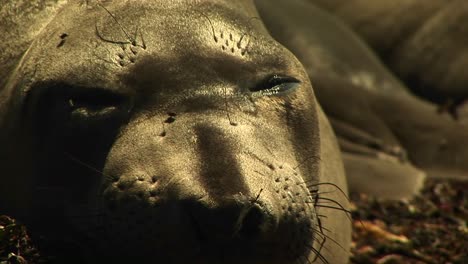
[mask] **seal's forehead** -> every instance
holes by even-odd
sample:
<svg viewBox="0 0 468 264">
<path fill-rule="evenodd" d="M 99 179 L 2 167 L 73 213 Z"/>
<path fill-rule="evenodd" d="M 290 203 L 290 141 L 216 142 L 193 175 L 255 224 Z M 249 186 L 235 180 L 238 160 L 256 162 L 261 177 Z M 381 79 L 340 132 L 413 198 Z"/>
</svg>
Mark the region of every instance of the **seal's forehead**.
<svg viewBox="0 0 468 264">
<path fill-rule="evenodd" d="M 150 57 L 162 65 L 166 62 L 177 63 L 179 67 L 188 66 L 192 67 L 208 61 L 213 58 L 229 61 L 242 65 L 255 64 L 256 69 L 262 68 L 262 64 L 281 65 L 277 61 L 284 48 L 271 39 L 259 18 L 251 1 L 237 1 L 229 2 L 221 0 L 201 1 L 169 1 L 155 0 L 131 1 L 85 1 L 71 2 L 61 10 L 36 42 L 31 52 L 35 66 L 35 71 L 41 80 L 41 68 L 46 69 L 42 75 L 55 79 L 66 77 L 75 80 L 88 80 L 93 83 L 99 80 L 109 83 L 111 79 L 115 79 L 119 71 L 123 71 L 139 61 Z M 192 65 L 187 64 L 190 59 Z"/>
<path fill-rule="evenodd" d="M 208 36 L 214 39 L 219 39 L 223 35 L 238 33 L 242 35 L 251 35 L 267 32 L 260 21 L 253 5 L 239 4 L 246 1 L 235 1 L 229 5 L 220 0 L 204 1 L 117 1 L 91 2 L 84 5 L 70 4 L 60 12 L 54 22 L 47 27 L 52 27 L 58 24 L 61 29 L 82 33 L 84 38 L 89 32 L 93 36 L 98 35 L 100 39 L 112 43 L 122 43 L 133 40 L 140 35 L 147 36 L 147 42 L 163 44 L 172 41 L 180 43 L 189 42 L 193 45 L 198 36 L 202 38 Z"/>
</svg>

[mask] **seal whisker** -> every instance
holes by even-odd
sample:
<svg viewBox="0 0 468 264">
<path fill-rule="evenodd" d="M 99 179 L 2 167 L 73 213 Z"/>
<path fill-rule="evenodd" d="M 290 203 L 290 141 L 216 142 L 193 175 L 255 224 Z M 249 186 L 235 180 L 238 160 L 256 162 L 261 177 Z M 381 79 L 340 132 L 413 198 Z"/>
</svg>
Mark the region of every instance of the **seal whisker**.
<svg viewBox="0 0 468 264">
<path fill-rule="evenodd" d="M 135 28 L 135 32 L 134 30 L 132 39 L 134 39 L 136 41 L 139 31 L 140 33 L 140 28 L 139 26 L 141 25 L 137 24 Z"/>
<path fill-rule="evenodd" d="M 217 44 L 218 40 L 218 39 L 216 35 L 215 30 L 210 18 L 205 14 L 197 10 L 194 11 L 198 13 L 202 16 L 207 19 L 209 24 L 210 24 L 212 32 L 213 39 Z"/>
<path fill-rule="evenodd" d="M 262 173 L 257 170 L 254 170 L 254 172 L 262 176 L 266 177 L 268 176 Z"/>
<path fill-rule="evenodd" d="M 115 62 L 108 59 L 109 58 L 112 56 L 112 52 L 108 49 L 109 48 L 105 46 L 101 47 L 106 50 L 107 54 L 107 57 L 108 58 L 105 58 L 106 56 L 101 56 L 97 51 L 93 51 L 93 55 L 98 59 L 102 61 L 110 64 L 114 64 Z M 96 29 L 97 31 L 97 28 Z"/>
<path fill-rule="evenodd" d="M 262 145 L 268 152 L 268 153 L 272 155 L 275 160 L 275 161 L 279 161 L 278 157 L 271 151 L 271 148 L 270 150 L 268 146 L 270 145 L 262 138 L 259 138 L 259 140 L 263 143 Z"/>
<path fill-rule="evenodd" d="M 299 264 L 303 264 L 307 262 L 308 264 L 312 264 L 307 256 L 303 255 L 304 256 L 300 256 L 296 262 L 299 262 Z M 302 261 L 301 258 L 305 259 L 305 261 Z"/>
<path fill-rule="evenodd" d="M 328 250 L 329 252 L 329 250 L 326 246 L 325 248 L 326 238 L 324 237 L 319 245 L 319 247 L 317 251 L 320 252 L 322 251 L 322 249 Z M 314 262 L 315 262 L 317 258 L 317 254 L 313 261 Z"/>
<path fill-rule="evenodd" d="M 237 126 L 237 123 L 232 121 L 232 118 L 231 120 L 229 109 L 227 97 L 227 88 L 225 87 L 223 87 L 224 96 L 225 110 L 228 120 L 230 125 L 235 126 Z"/>
<path fill-rule="evenodd" d="M 324 218 L 328 218 L 328 216 L 321 214 L 316 214 L 317 217 Z"/>
<path fill-rule="evenodd" d="M 317 161 L 321 161 L 320 157 L 319 157 L 315 155 L 310 155 L 312 156 L 307 157 L 300 162 L 297 166 L 293 168 L 295 170 L 305 164 L 311 160 Z"/>
<path fill-rule="evenodd" d="M 314 260 L 313 258 L 312 263 L 319 259 L 325 264 L 329 264 L 328 260 L 320 253 L 321 249 L 318 250 L 313 247 L 313 246 L 306 244 L 305 246 L 311 250 L 315 255 Z"/>
<path fill-rule="evenodd" d="M 343 190 L 337 185 L 333 183 L 329 182 L 323 182 L 311 184 L 308 184 L 309 181 L 304 181 L 307 187 L 312 188 L 324 185 L 332 186 L 336 188 L 336 189 L 340 191 L 343 196 L 349 203 L 350 201 L 350 199 L 349 198 Z"/>
<path fill-rule="evenodd" d="M 321 244 L 325 242 L 328 237 L 320 230 L 314 229 L 316 228 L 311 228 L 311 230 L 314 234 L 315 236 L 316 234 L 316 238 L 318 238 L 322 241 Z"/>
<path fill-rule="evenodd" d="M 323 232 L 323 230 L 325 230 L 333 234 L 330 230 L 321 226 L 319 230 L 312 228 L 311 229 L 314 233 L 315 234 L 320 234 L 319 236 L 330 240 L 331 241 L 339 247 L 346 252 L 348 252 L 339 242 L 334 239 L 333 239 L 331 235 L 328 235 Z"/>
<path fill-rule="evenodd" d="M 252 202 L 253 203 L 257 202 L 260 197 L 261 193 L 262 195 L 263 189 L 262 187 L 259 191 L 259 192 L 256 197 Z"/>
<path fill-rule="evenodd" d="M 342 207 L 329 206 L 321 204 L 315 204 L 315 207 L 319 207 L 323 208 L 334 209 L 345 212 L 349 220 L 352 221 L 351 217 L 349 216 L 351 213 L 351 211 L 347 210 Z M 307 201 L 304 203 L 312 203 Z"/>
<path fill-rule="evenodd" d="M 107 8 L 100 3 L 98 3 L 98 7 L 99 6 L 105 10 L 108 14 L 117 24 L 125 35 L 128 40 L 130 41 L 129 43 L 133 44 L 135 43 L 135 39 L 132 39 L 130 35 L 127 33 L 125 29 L 118 20 Z"/>
<path fill-rule="evenodd" d="M 336 192 L 334 191 L 320 192 L 315 190 L 311 192 L 310 196 L 313 200 L 314 202 L 314 206 L 316 206 L 318 204 L 324 205 L 325 204 L 337 204 L 341 207 L 343 207 L 341 204 L 334 200 L 324 197 L 322 196 L 325 194 L 330 194 Z"/>
<path fill-rule="evenodd" d="M 245 55 L 247 53 L 250 46 L 251 40 L 252 35 L 251 32 L 244 32 L 237 43 L 237 48 L 241 49 L 241 55 Z M 262 20 L 258 17 L 250 17 L 248 21 L 249 26 L 248 30 L 251 31 L 252 31 L 252 25 L 251 21 L 254 20 Z M 241 44 L 245 36 L 249 36 L 249 39 L 245 47 L 243 48 L 242 49 Z"/>
<path fill-rule="evenodd" d="M 314 198 L 319 195 L 331 194 L 337 192 L 335 191 L 325 191 L 321 192 L 315 189 L 313 190 L 312 190 L 310 195 Z"/>
<path fill-rule="evenodd" d="M 323 231 L 325 231 L 333 234 L 333 231 L 328 228 L 324 227 L 321 223 L 321 220 L 317 220 L 320 221 L 320 227 L 322 231 L 323 232 L 321 233 L 326 233 L 324 232 Z M 321 215 L 316 215 L 317 217 L 322 218 L 328 218 L 327 216 Z"/>
<path fill-rule="evenodd" d="M 64 154 L 74 162 L 86 168 L 103 176 L 108 180 L 113 181 L 117 178 L 110 175 L 108 175 L 88 164 L 82 161 L 75 157 L 71 154 L 67 152 L 64 152 Z"/>
<path fill-rule="evenodd" d="M 250 204 L 246 204 L 241 210 L 237 219 L 234 225 L 234 230 L 232 236 L 233 237 L 237 236 L 240 232 L 242 230 L 244 221 L 250 211 L 255 205 L 263 191 L 263 187 L 262 189 L 260 189 L 255 199 L 250 200 Z"/>
<path fill-rule="evenodd" d="M 345 209 L 340 203 L 335 200 L 328 198 L 317 195 L 316 198 L 316 205 L 323 205 L 326 203 L 318 202 L 319 201 L 324 201 L 334 204 L 338 205 L 338 206 L 344 210 L 348 211 L 350 215 L 351 213 L 351 211 Z"/>
<path fill-rule="evenodd" d="M 259 161 L 266 166 L 271 169 L 272 166 L 270 162 L 268 162 L 261 158 L 256 154 L 252 152 L 247 150 L 248 151 L 243 151 L 243 153 L 247 154 L 255 159 Z"/>
<path fill-rule="evenodd" d="M 123 45 L 127 44 L 131 44 L 131 42 L 127 41 L 118 41 L 111 39 L 109 39 L 103 36 L 100 32 L 98 28 L 97 21 L 95 24 L 95 32 L 97 37 L 101 40 L 107 43 L 118 44 Z"/>
<path fill-rule="evenodd" d="M 146 42 L 144 38 L 143 33 L 140 28 L 139 30 L 139 34 L 142 42 L 141 47 L 142 49 L 146 50 L 147 47 Z"/>
</svg>

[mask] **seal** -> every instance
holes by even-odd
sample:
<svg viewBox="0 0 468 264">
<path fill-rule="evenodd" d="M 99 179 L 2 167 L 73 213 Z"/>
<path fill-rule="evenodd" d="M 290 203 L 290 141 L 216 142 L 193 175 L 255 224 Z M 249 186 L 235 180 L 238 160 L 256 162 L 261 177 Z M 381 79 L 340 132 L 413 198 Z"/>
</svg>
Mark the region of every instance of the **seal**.
<svg viewBox="0 0 468 264">
<path fill-rule="evenodd" d="M 214 263 L 346 263 L 349 255 L 350 222 L 347 216 L 347 182 L 352 191 L 367 192 L 385 198 L 409 198 L 419 190 L 426 174 L 466 177 L 468 152 L 460 142 L 467 142 L 466 128 L 445 115 L 437 114 L 435 105 L 415 97 L 379 60 L 369 47 L 336 18 L 304 0 L 208 1 L 49 1 L 30 1 L 19 8 L 12 0 L 2 10 L 0 27 L 10 41 L 2 43 L 1 71 L 5 80 L 0 91 L 0 172 L 0 210 L 19 218 L 30 225 L 37 236 L 45 236 L 54 249 L 60 248 L 57 262 L 75 262 Z"/>
<path fill-rule="evenodd" d="M 468 81 L 462 69 L 467 62 L 464 56 L 457 55 L 464 54 L 464 40 L 458 37 L 461 31 L 453 30 L 459 24 L 463 24 L 468 9 L 466 3 L 445 3 L 421 1 L 397 1 L 385 3 L 355 0 L 343 2 L 335 1 L 310 0 L 307 1 L 327 9 L 348 24 L 339 23 L 344 32 L 350 32 L 349 24 L 372 47 L 392 71 L 382 68 L 380 60 L 371 53 L 364 64 L 364 58 L 347 54 L 334 68 L 347 67 L 348 76 L 333 86 L 330 81 L 322 81 L 330 89 L 323 89 L 314 83 L 319 99 L 328 117 L 342 122 L 336 128 L 338 134 L 344 134 L 342 149 L 350 149 L 350 143 L 355 143 L 357 138 L 366 145 L 387 145 L 384 149 L 391 150 L 400 149 L 411 163 L 431 177 L 468 179 L 468 154 L 462 143 L 467 141 L 467 123 L 457 120 L 457 103 L 466 97 L 466 85 Z M 342 46 L 328 47 L 328 53 L 338 55 Z M 447 111 L 440 112 L 441 107 L 430 101 L 449 103 Z M 311 78 L 320 80 L 324 73 L 308 71 Z M 357 110 L 349 111 L 339 106 L 351 102 Z M 352 92 L 339 91 L 339 87 L 353 87 Z M 368 150 L 354 148 L 353 152 L 368 153 Z M 425 96 L 416 98 L 412 92 Z M 347 98 L 345 102 L 336 98 Z M 354 128 L 358 128 L 360 132 L 356 134 Z M 368 46 L 359 40 L 361 46 Z M 321 98 L 321 94 L 326 94 L 326 98 Z M 388 154 L 394 151 L 382 151 Z M 335 41 L 329 38 L 328 43 Z"/>
<path fill-rule="evenodd" d="M 467 23 L 468 3 L 464 1 L 453 1 L 449 3 L 442 1 L 432 1 L 416 0 L 408 1 L 400 0 L 388 2 L 375 2 L 359 0 L 342 1 L 310 0 L 308 1 L 331 12 L 352 27 L 379 55 L 393 72 L 408 85 L 411 90 L 419 96 L 437 103 L 447 105 L 456 117 L 456 106 L 464 101 L 468 96 L 468 90 L 466 86 L 468 79 L 464 70 L 468 65 L 466 54 L 467 41 L 465 37 L 468 33 L 466 28 L 459 26 Z"/>
<path fill-rule="evenodd" d="M 14 12 L 16 3 L 9 1 L 3 9 L 10 24 L 0 23 L 2 28 L 27 21 L 33 29 L 24 31 L 21 44 L 8 43 L 8 56 L 19 60 L 2 67 L 10 72 L 0 92 L 0 182 L 0 210 L 19 218 L 31 226 L 34 236 L 45 236 L 54 249 L 59 263 L 133 262 L 154 263 L 346 263 L 350 241 L 350 221 L 347 215 L 347 189 L 341 157 L 334 134 L 314 95 L 307 72 L 294 55 L 270 36 L 251 1 L 178 1 L 31 1 L 25 12 L 36 12 L 35 7 L 42 7 L 44 12 L 29 16 Z"/>
</svg>

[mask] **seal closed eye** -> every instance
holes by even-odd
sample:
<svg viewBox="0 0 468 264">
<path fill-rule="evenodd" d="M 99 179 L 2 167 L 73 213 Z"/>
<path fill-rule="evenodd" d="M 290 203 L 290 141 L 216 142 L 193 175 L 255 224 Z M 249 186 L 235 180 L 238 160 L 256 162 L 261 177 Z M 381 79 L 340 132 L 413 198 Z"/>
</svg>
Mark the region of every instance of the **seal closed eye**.
<svg viewBox="0 0 468 264">
<path fill-rule="evenodd" d="M 131 111 L 132 100 L 126 95 L 100 88 L 92 87 L 83 87 L 55 81 L 32 83 L 31 90 L 25 99 L 28 103 L 25 111 L 40 123 L 49 120 L 59 126 L 73 130 L 81 126 L 80 130 L 101 127 L 105 127 L 109 130 L 113 127 L 124 122 L 128 117 Z"/>
</svg>

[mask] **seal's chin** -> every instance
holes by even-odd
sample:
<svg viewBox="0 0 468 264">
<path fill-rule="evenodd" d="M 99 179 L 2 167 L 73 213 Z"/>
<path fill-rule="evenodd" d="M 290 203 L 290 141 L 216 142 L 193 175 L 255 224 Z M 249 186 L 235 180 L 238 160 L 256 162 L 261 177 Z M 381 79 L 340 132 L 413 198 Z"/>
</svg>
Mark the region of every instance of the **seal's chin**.
<svg viewBox="0 0 468 264">
<path fill-rule="evenodd" d="M 314 210 L 297 211 L 292 207 L 282 210 L 270 202 L 262 199 L 262 194 L 257 197 L 235 197 L 219 204 L 208 203 L 202 199 L 164 200 L 156 204 L 146 203 L 134 196 L 123 198 L 117 207 L 103 208 L 96 223 L 106 223 L 86 227 L 81 232 L 85 237 L 80 243 L 87 263 L 93 263 L 98 261 L 120 263 L 153 263 L 155 255 L 159 263 L 218 263 L 237 264 L 241 263 L 264 264 L 306 263 L 311 251 L 316 227 Z M 309 207 L 305 204 L 298 208 Z"/>
<path fill-rule="evenodd" d="M 192 222 L 192 227 L 195 231 L 200 248 L 198 256 L 202 259 L 201 264 L 211 259 L 211 263 L 296 263 L 297 259 L 305 254 L 308 250 L 306 241 L 312 240 L 313 235 L 307 227 L 311 225 L 310 220 L 298 221 L 293 221 L 283 214 L 276 215 L 264 204 L 260 200 L 243 204 L 238 202 L 221 208 L 208 208 L 200 204 L 196 204 L 190 208 L 190 215 Z"/>
</svg>

